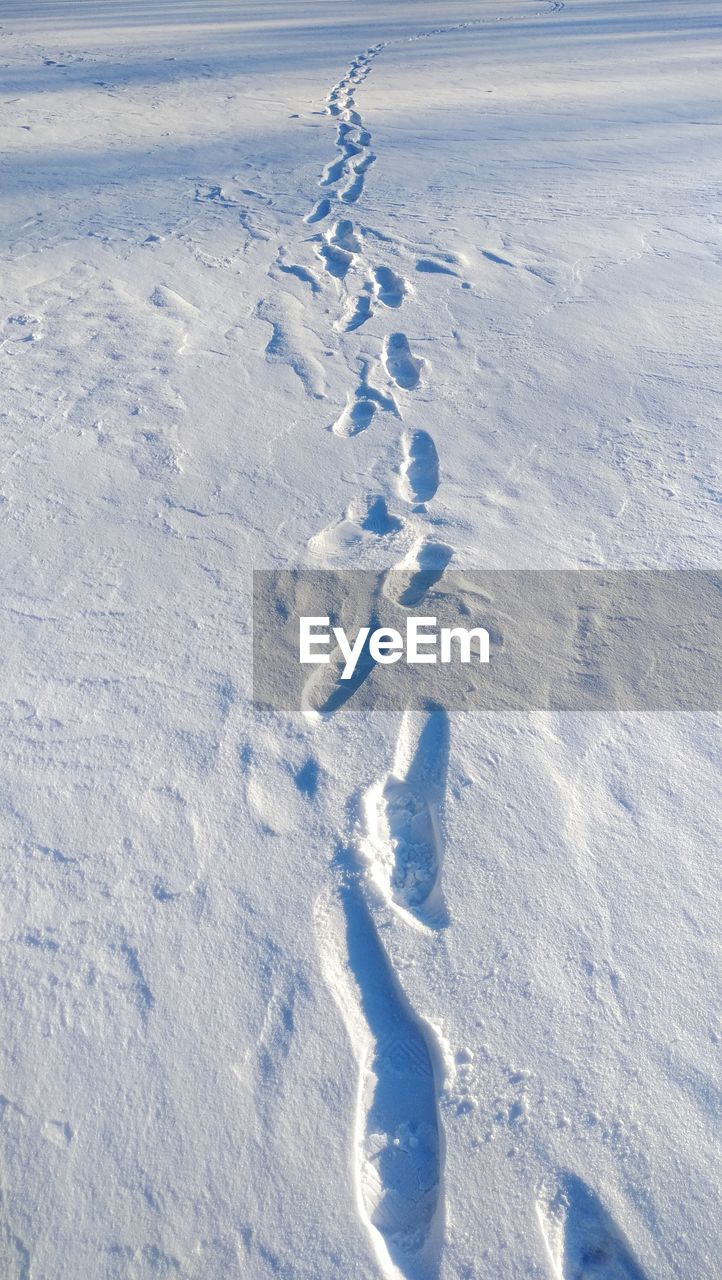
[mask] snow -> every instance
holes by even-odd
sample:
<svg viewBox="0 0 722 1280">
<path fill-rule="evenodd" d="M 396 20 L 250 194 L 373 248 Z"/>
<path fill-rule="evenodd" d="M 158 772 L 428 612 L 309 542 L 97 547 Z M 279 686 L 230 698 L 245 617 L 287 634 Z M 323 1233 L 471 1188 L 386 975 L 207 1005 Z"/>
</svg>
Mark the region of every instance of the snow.
<svg viewBox="0 0 722 1280">
<path fill-rule="evenodd" d="M 0 0 L 2 83 L 2 621 L 0 1271 L 14 1280 L 271 1277 L 431 1280 L 694 1280 L 715 1275 L 719 1254 L 715 1127 L 719 1097 L 715 696 L 707 714 L 356 712 L 352 701 L 316 719 L 252 703 L 251 570 L 261 568 L 692 569 L 717 563 L 715 464 L 719 414 L 719 5 L 713 0 L 308 0 L 82 0 Z"/>
</svg>

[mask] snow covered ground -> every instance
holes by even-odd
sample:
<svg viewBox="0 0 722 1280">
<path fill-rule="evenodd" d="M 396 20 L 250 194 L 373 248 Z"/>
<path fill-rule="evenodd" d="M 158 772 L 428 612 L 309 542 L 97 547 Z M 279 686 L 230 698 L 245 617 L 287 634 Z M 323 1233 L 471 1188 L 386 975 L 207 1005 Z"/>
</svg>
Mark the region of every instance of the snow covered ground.
<svg viewBox="0 0 722 1280">
<path fill-rule="evenodd" d="M 353 701 L 315 720 L 254 706 L 251 697 L 251 569 L 264 567 L 707 568 L 718 562 L 714 466 L 718 435 L 722 40 L 716 0 L 128 0 L 0 0 L 2 251 L 0 493 L 2 604 L 0 1271 L 9 1280 L 145 1278 L 342 1280 L 713 1280 L 720 1259 L 715 1125 L 720 1119 L 714 716 L 354 712 Z"/>
</svg>

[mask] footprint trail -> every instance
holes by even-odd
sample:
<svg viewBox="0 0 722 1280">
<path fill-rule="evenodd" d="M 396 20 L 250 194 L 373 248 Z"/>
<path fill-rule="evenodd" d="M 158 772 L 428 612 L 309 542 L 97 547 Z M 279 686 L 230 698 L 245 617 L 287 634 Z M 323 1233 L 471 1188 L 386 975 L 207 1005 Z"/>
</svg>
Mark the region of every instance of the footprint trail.
<svg viewBox="0 0 722 1280">
<path fill-rule="evenodd" d="M 433 1030 L 410 1007 L 378 929 L 372 892 L 395 913 L 400 927 L 435 933 L 450 923 L 441 880 L 449 750 L 449 719 L 444 709 L 433 704 L 422 711 L 405 710 L 391 770 L 363 797 L 364 832 L 358 839 L 358 854 L 366 869 L 366 879 L 347 864 L 339 890 L 317 903 L 317 935 L 326 978 L 338 1004 L 360 1065 L 356 1123 L 353 1138 L 357 1203 L 387 1280 L 439 1280 L 445 1223 L 443 1175 L 444 1139 L 438 1108 L 441 1055 Z M 443 575 L 454 549 L 436 540 L 426 512 L 440 485 L 440 460 L 436 444 L 426 429 L 404 428 L 400 441 L 402 456 L 395 482 L 387 486 L 412 509 L 404 519 L 390 513 L 387 494 L 358 493 L 343 517 L 309 541 L 309 556 L 331 558 L 368 545 L 365 539 L 415 539 L 411 550 L 384 585 L 383 591 L 405 609 L 417 607 Z M 622 1237 L 588 1187 L 570 1175 L 553 1196 L 539 1199 L 538 1212 L 556 1280 L 646 1280 Z M 303 219 L 308 226 L 323 222 L 359 203 L 376 156 L 355 96 L 388 42 L 380 42 L 356 56 L 326 97 L 326 111 L 336 122 L 335 155 L 318 179 L 323 195 Z M 388 264 L 368 263 L 363 236 L 348 217 L 336 217 L 328 231 L 316 237 L 316 253 L 345 296 L 334 327 L 347 344 L 369 320 L 402 308 L 413 286 Z M 403 418 L 389 385 L 403 391 L 403 412 L 431 366 L 412 351 L 407 335 L 399 328 L 383 337 L 379 366 L 388 381 L 384 391 L 369 382 L 369 367 L 378 357 L 358 351 L 359 380 L 330 429 L 347 442 L 366 430 L 378 430 L 378 409 Z M 309 724 L 320 724 L 350 702 L 375 669 L 368 648 L 361 654 L 352 680 L 342 680 L 343 659 L 338 651 L 307 680 L 302 708 Z M 418 276 L 459 278 L 457 257 L 433 248 L 413 263 Z M 479 19 L 419 33 L 412 41 L 466 29 L 487 21 Z M 346 279 L 352 268 L 366 277 L 355 300 L 348 297 Z M 364 605 L 370 627 L 376 626 L 377 599 Z M 390 238 L 374 231 L 377 242 Z"/>
</svg>

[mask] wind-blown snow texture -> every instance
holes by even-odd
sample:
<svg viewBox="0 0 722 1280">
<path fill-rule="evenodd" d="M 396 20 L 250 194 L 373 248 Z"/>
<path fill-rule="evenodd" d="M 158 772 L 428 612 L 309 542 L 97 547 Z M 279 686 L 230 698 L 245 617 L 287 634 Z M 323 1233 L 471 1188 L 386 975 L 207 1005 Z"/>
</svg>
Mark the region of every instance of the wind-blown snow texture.
<svg viewBox="0 0 722 1280">
<path fill-rule="evenodd" d="M 2 939 L 0 1089 L 0 1272 L 12 1280 L 90 1280 L 140 1277 L 457 1280 L 712 1280 L 720 1264 L 713 1135 L 718 1109 L 714 742 L 711 717 L 419 714 L 362 719 L 333 688 L 310 700 L 305 719 L 254 710 L 251 700 L 250 570 L 270 566 L 406 567 L 412 584 L 454 568 L 710 567 L 716 559 L 714 464 L 719 388 L 720 29 L 718 0 L 308 0 L 0 0 L 3 231 L 2 306 Z"/>
</svg>

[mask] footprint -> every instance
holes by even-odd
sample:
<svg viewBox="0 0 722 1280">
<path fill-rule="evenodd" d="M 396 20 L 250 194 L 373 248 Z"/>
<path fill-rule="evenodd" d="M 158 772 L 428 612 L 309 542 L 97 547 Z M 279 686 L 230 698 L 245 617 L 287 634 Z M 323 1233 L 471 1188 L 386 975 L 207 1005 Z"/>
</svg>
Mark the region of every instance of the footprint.
<svg viewBox="0 0 722 1280">
<path fill-rule="evenodd" d="M 413 390 L 418 387 L 425 361 L 415 356 L 411 352 L 407 337 L 402 333 L 398 332 L 390 335 L 385 339 L 383 359 L 386 370 L 389 376 L 396 385 L 405 390 Z"/>
<path fill-rule="evenodd" d="M 440 928 L 448 925 L 448 916 L 440 884 L 440 872 L 443 847 L 441 829 L 449 750 L 449 723 L 447 714 L 441 707 L 433 707 L 423 714 L 406 712 L 393 770 L 384 782 L 371 789 L 365 800 L 367 835 L 361 846 L 362 856 L 369 866 L 374 881 L 386 899 L 427 927 Z"/>
<path fill-rule="evenodd" d="M 356 398 L 350 399 L 343 411 L 333 423 L 331 428 L 334 434 L 346 438 L 350 438 L 365 430 L 370 424 L 375 413 L 376 407 L 372 400 L 366 398 L 357 391 Z"/>
<path fill-rule="evenodd" d="M 597 1196 L 581 1178 L 571 1173 L 562 1176 L 556 1190 L 543 1189 L 537 1205 L 537 1212 L 555 1280 L 646 1280 L 645 1274 L 634 1258 L 630 1247 Z"/>
<path fill-rule="evenodd" d="M 331 186 L 338 182 L 344 175 L 346 171 L 347 163 L 346 157 L 344 156 L 330 163 L 325 167 L 322 178 L 319 183 L 320 186 Z"/>
<path fill-rule="evenodd" d="M 409 435 L 405 435 L 403 440 L 404 458 L 400 469 L 399 490 L 401 495 L 407 502 L 415 504 L 429 502 L 435 495 L 439 485 L 439 458 L 433 439 L 424 430 L 415 430 Z"/>
<path fill-rule="evenodd" d="M 404 608 L 411 608 L 420 604 L 426 594 L 441 578 L 453 555 L 453 549 L 446 544 L 423 540 L 410 554 L 406 562 L 391 571 L 384 587 L 384 594 Z"/>
<path fill-rule="evenodd" d="M 327 272 L 336 279 L 343 280 L 353 263 L 353 254 L 332 244 L 323 243 L 317 250 Z"/>
<path fill-rule="evenodd" d="M 382 537 L 398 531 L 403 527 L 404 522 L 401 518 L 390 515 L 386 500 L 380 495 L 375 495 L 367 499 L 367 509 L 365 517 L 361 521 L 361 528 Z"/>
<path fill-rule="evenodd" d="M 304 687 L 302 695 L 302 712 L 308 721 L 317 722 L 334 714 L 350 700 L 372 673 L 376 664 L 370 653 L 367 642 L 361 652 L 352 675 L 346 679 L 342 678 L 346 660 L 339 649 L 332 650 L 329 664 L 316 666 Z M 371 618 L 368 624 L 371 633 L 379 626 L 377 618 Z M 348 628 L 350 640 L 353 644 L 359 628 Z"/>
<path fill-rule="evenodd" d="M 439 1121 L 435 1067 L 439 1054 L 430 1028 L 414 1015 L 382 948 L 362 887 L 352 877 L 340 890 L 339 901 L 321 902 L 316 909 L 316 924 L 326 979 L 338 1004 L 361 1067 L 354 1151 L 358 1204 L 384 1272 L 412 1280 L 430 1280 L 437 1276 L 444 1228 L 443 1189 L 443 1136 Z"/>
<path fill-rule="evenodd" d="M 321 198 L 311 211 L 305 216 L 304 221 L 307 224 L 312 224 L 324 220 L 329 214 L 331 207 L 331 201 L 327 198 Z"/>
<path fill-rule="evenodd" d="M 370 372 L 368 360 L 362 360 L 360 382 L 355 396 L 365 398 L 373 402 L 385 411 L 392 413 L 397 418 L 401 417 L 397 404 L 393 396 L 386 393 L 373 386 L 369 380 Z"/>
<path fill-rule="evenodd" d="M 405 520 L 391 514 L 383 496 L 376 494 L 354 499 L 342 519 L 336 521 L 311 538 L 308 544 L 309 551 L 316 561 L 321 561 L 326 566 L 340 562 L 349 567 L 348 556 L 355 548 L 367 545 L 375 539 L 385 540 L 391 538 L 405 527 Z"/>
<path fill-rule="evenodd" d="M 362 293 L 356 301 L 353 312 L 344 327 L 346 332 L 354 331 L 361 327 L 371 316 L 371 299 L 368 293 Z"/>
<path fill-rule="evenodd" d="M 340 198 L 343 203 L 350 204 L 356 203 L 362 194 L 364 187 L 364 179 L 362 175 L 356 174 L 345 188 L 340 193 Z"/>
<path fill-rule="evenodd" d="M 354 167 L 355 172 L 360 175 L 365 175 L 368 170 L 376 161 L 376 154 L 369 152 L 364 156 L 362 160 L 357 162 Z"/>
<path fill-rule="evenodd" d="M 407 282 L 388 267 L 380 267 L 374 272 L 375 282 L 375 293 L 379 301 L 389 308 L 399 308 L 402 304 L 407 291 Z"/>
<path fill-rule="evenodd" d="M 335 225 L 328 237 L 328 242 L 332 245 L 349 254 L 360 253 L 362 246 L 359 236 L 354 232 L 353 223 L 348 219 L 341 219 Z"/>
<path fill-rule="evenodd" d="M 320 363 L 309 350 L 305 331 L 298 313 L 302 305 L 289 295 L 285 300 L 263 299 L 257 305 L 255 312 L 256 316 L 271 326 L 271 335 L 265 346 L 265 356 L 270 361 L 288 365 L 303 384 L 306 393 L 316 399 L 324 399 L 326 390 L 324 370 Z"/>
<path fill-rule="evenodd" d="M 337 139 L 337 146 L 342 149 L 348 143 L 355 148 L 352 154 L 357 155 L 371 144 L 371 135 L 368 130 L 362 127 L 360 119 L 356 113 L 351 113 L 357 117 L 354 123 L 342 117 L 338 126 Z"/>
<path fill-rule="evenodd" d="M 363 148 L 354 142 L 346 141 L 343 145 L 342 149 L 344 160 L 349 161 L 355 159 L 363 153 Z"/>
</svg>

